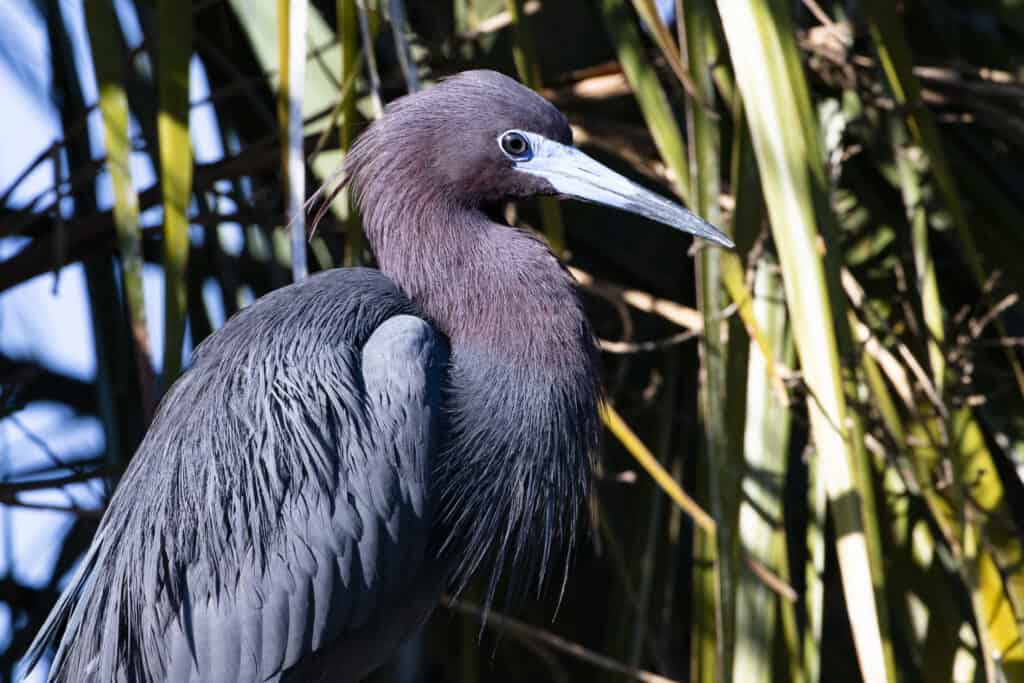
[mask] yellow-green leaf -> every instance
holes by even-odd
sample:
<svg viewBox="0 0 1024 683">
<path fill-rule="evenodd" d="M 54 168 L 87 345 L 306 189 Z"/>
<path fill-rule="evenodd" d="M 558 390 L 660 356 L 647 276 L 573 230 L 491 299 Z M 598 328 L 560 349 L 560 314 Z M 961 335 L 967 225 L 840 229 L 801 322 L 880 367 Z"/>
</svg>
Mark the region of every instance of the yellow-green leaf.
<svg viewBox="0 0 1024 683">
<path fill-rule="evenodd" d="M 673 170 L 675 190 L 685 202 L 692 201 L 691 187 L 686 147 L 667 96 L 658 78 L 657 72 L 646 57 L 643 41 L 629 8 L 623 0 L 600 0 L 599 5 L 606 29 L 611 37 L 620 64 L 629 82 L 656 146 L 667 166 Z"/>
<path fill-rule="evenodd" d="M 151 363 L 143 284 L 143 262 L 138 198 L 131 176 L 131 151 L 129 107 L 124 84 L 122 39 L 113 6 L 103 0 L 89 0 L 84 6 L 99 94 L 99 106 L 103 122 L 107 168 L 110 174 L 114 197 L 113 215 L 121 263 L 121 279 L 132 336 L 144 421 L 148 424 L 156 404 L 155 378 Z"/>
<path fill-rule="evenodd" d="M 805 380 L 812 398 L 808 401 L 813 435 L 836 526 L 837 550 L 846 602 L 862 675 L 870 681 L 889 681 L 881 618 L 875 596 L 862 511 L 863 499 L 857 490 L 855 452 L 848 442 L 846 401 L 841 378 L 833 310 L 842 310 L 842 302 L 831 300 L 819 247 L 816 210 L 827 203 L 816 197 L 812 180 L 825 176 L 813 133 L 817 125 L 809 118 L 810 106 L 804 76 L 789 67 L 796 60 L 790 36 L 779 35 L 795 29 L 783 2 L 762 3 L 751 0 L 732 0 L 718 4 L 736 75 L 737 84 L 744 99 L 771 222 L 772 232 L 781 262 L 795 340 Z"/>
<path fill-rule="evenodd" d="M 166 389 L 180 373 L 187 301 L 186 276 L 189 247 L 189 206 L 192 186 L 193 164 L 189 132 L 189 81 L 192 38 L 192 21 L 191 0 L 159 0 L 158 61 L 159 105 L 157 125 L 159 142 L 159 166 L 164 215 L 165 327 L 163 384 Z"/>
<path fill-rule="evenodd" d="M 282 168 L 285 187 L 286 223 L 290 228 L 290 248 L 293 281 L 300 281 L 308 275 L 308 268 L 306 255 L 305 204 L 305 170 L 303 100 L 305 80 L 307 0 L 278 0 L 279 40 L 281 71 L 281 82 L 278 94 L 278 114 L 282 145 Z"/>
</svg>

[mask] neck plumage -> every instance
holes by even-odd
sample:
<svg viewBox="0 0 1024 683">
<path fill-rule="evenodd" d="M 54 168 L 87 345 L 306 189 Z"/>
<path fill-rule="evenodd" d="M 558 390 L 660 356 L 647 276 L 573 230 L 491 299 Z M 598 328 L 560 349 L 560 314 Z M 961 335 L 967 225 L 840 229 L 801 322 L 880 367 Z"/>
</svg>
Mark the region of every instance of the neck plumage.
<svg viewBox="0 0 1024 683">
<path fill-rule="evenodd" d="M 535 586 L 539 591 L 550 563 L 568 560 L 581 508 L 587 497 L 591 473 L 589 453 L 596 441 L 598 388 L 597 348 L 570 277 L 543 243 L 523 232 L 493 223 L 481 211 L 438 203 L 386 216 L 364 208 L 368 234 L 383 271 L 395 280 L 451 342 L 452 356 L 447 394 L 444 443 L 434 471 L 439 541 L 453 562 L 453 583 L 459 589 L 481 568 L 491 568 L 488 601 L 493 597 L 500 573 L 508 576 L 506 599 L 516 599 Z M 389 224 L 382 221 L 397 218 L 404 224 Z"/>
<path fill-rule="evenodd" d="M 589 350 L 594 345 L 572 280 L 543 242 L 524 232 L 494 223 L 481 212 L 468 209 L 455 210 L 441 207 L 419 212 L 420 224 L 395 227 L 403 233 L 393 238 L 379 233 L 374 241 L 381 269 L 398 283 L 430 319 L 451 340 L 453 347 L 489 350 L 507 362 L 543 365 L 548 372 L 551 365 L 573 361 L 570 357 Z"/>
</svg>

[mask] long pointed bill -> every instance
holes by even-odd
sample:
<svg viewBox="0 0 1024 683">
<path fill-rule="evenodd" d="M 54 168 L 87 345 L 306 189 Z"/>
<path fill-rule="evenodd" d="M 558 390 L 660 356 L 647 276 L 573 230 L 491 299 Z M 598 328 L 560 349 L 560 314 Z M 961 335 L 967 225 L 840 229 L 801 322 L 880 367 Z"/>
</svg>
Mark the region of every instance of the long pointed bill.
<svg viewBox="0 0 1024 683">
<path fill-rule="evenodd" d="M 695 235 L 729 248 L 735 247 L 731 239 L 709 223 L 679 205 L 645 189 L 606 167 L 574 147 L 565 145 L 536 134 L 520 131 L 529 141 L 533 157 L 514 161 L 516 170 L 543 178 L 560 194 L 621 209 Z"/>
</svg>

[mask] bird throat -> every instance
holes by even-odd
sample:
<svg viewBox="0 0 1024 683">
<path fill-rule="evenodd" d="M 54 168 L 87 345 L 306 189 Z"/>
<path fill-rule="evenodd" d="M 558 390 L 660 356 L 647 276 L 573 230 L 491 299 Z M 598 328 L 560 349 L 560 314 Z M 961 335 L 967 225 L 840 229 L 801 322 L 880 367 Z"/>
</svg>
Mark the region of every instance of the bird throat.
<svg viewBox="0 0 1024 683">
<path fill-rule="evenodd" d="M 484 213 L 467 208 L 438 206 L 418 211 L 415 220 L 396 227 L 367 226 L 382 271 L 394 280 L 424 313 L 429 320 L 449 338 L 453 348 L 487 352 L 506 364 L 527 366 L 555 374 L 577 363 L 591 364 L 597 351 L 572 278 L 544 243 L 527 232 L 492 222 Z"/>
</svg>

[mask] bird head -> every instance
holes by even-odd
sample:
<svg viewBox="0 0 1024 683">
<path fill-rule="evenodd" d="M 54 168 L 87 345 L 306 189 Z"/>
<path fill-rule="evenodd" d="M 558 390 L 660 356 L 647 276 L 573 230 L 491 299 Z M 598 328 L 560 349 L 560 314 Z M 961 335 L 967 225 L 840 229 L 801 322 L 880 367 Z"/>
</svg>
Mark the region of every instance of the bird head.
<svg viewBox="0 0 1024 683">
<path fill-rule="evenodd" d="M 416 207 L 425 198 L 474 207 L 503 200 L 539 195 L 556 195 L 601 204 L 631 212 L 731 248 L 734 244 L 724 233 L 686 209 L 642 187 L 591 158 L 572 144 L 572 131 L 565 116 L 541 96 L 508 77 L 492 71 L 474 70 L 448 77 L 432 88 L 398 99 L 388 106 L 383 116 L 358 139 L 346 160 L 345 173 L 371 223 L 375 207 L 367 205 L 367 197 L 389 197 L 387 211 L 394 213 L 394 206 Z"/>
</svg>

